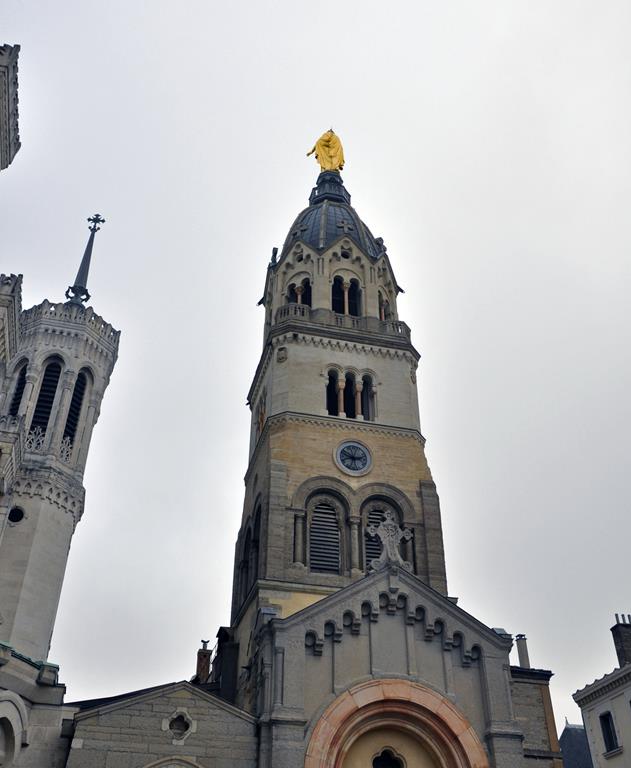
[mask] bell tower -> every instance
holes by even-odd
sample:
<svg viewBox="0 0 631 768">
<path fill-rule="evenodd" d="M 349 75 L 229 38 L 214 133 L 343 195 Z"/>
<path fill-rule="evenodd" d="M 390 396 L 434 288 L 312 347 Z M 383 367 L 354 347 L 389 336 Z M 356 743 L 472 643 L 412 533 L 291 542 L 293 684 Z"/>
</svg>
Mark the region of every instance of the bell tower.
<svg viewBox="0 0 631 768">
<path fill-rule="evenodd" d="M 420 355 L 411 342 L 410 328 L 398 318 L 397 297 L 401 292 L 382 238 L 375 238 L 355 210 L 338 170 L 323 170 L 310 194 L 308 206 L 295 218 L 280 252 L 274 248 L 261 301 L 265 309 L 264 348 L 247 398 L 252 412 L 249 465 L 245 477 L 245 503 L 235 554 L 231 641 L 238 648 L 239 668 L 247 666 L 257 619 L 262 611 L 284 618 L 356 581 L 379 566 L 382 543 L 374 532 L 381 522 L 394 522 L 401 530 L 399 553 L 401 566 L 443 595 L 447 591 L 439 501 L 424 452 L 417 396 L 417 368 Z M 242 691 L 239 701 L 247 707 L 247 696 Z"/>
<path fill-rule="evenodd" d="M 86 286 L 95 235 L 104 221 L 97 213 L 89 219 L 90 235 L 75 282 L 66 292 L 67 302 L 52 303 L 47 300 L 32 308 L 21 312 L 19 290 L 21 277 L 0 277 L 0 311 L 4 304 L 7 333 L 0 368 L 0 644 L 34 662 L 46 662 L 73 532 L 83 513 L 85 491 L 82 482 L 93 428 L 98 419 L 101 402 L 117 358 L 119 332 L 84 304 L 91 298 Z"/>
</svg>

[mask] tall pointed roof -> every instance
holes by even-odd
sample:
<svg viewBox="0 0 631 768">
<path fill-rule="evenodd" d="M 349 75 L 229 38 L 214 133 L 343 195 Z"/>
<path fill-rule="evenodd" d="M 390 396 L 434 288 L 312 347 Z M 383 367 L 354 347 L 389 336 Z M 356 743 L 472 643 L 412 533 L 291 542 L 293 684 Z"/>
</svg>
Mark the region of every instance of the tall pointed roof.
<svg viewBox="0 0 631 768">
<path fill-rule="evenodd" d="M 88 277 L 95 235 L 100 228 L 99 224 L 105 223 L 105 219 L 98 213 L 87 219 L 90 224 L 90 235 L 73 285 L 67 289 L 65 295 L 69 303 L 81 306 L 91 298 L 87 288 Z"/>
</svg>

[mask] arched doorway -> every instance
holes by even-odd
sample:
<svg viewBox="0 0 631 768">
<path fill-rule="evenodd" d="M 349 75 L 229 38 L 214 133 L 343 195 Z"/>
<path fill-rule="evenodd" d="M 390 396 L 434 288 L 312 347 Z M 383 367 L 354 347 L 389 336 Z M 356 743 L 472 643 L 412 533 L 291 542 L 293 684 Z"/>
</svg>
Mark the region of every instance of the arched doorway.
<svg viewBox="0 0 631 768">
<path fill-rule="evenodd" d="M 369 681 L 353 687 L 332 702 L 314 726 L 307 749 L 304 768 L 489 768 L 488 757 L 475 731 L 462 713 L 445 696 L 422 685 L 407 680 L 385 679 Z"/>
</svg>

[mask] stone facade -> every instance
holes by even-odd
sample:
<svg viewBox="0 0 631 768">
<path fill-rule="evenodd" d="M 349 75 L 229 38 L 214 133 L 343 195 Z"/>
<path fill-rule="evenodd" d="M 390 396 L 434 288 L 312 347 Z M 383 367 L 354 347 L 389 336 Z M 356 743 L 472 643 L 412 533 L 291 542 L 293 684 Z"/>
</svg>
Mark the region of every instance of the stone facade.
<svg viewBox="0 0 631 768">
<path fill-rule="evenodd" d="M 253 415 L 241 529 L 236 543 L 231 623 L 219 630 L 215 654 L 203 644 L 193 679 L 104 699 L 64 704 L 56 668 L 44 661 L 70 539 L 83 510 L 82 473 L 98 408 L 116 358 L 118 333 L 79 302 L 88 295 L 82 266 L 68 304 L 49 304 L 19 313 L 19 279 L 0 281 L 0 352 L 4 355 L 0 431 L 4 460 L 3 510 L 18 508 L 25 514 L 0 538 L 0 550 L 13 537 L 0 571 L 0 608 L 8 618 L 0 651 L 0 765 L 65 768 L 403 768 L 559 768 L 561 763 L 548 690 L 550 672 L 530 668 L 522 638 L 520 667 L 510 667 L 511 634 L 484 626 L 448 596 L 439 499 L 426 457 L 418 404 L 416 372 L 420 356 L 412 344 L 410 330 L 397 316 L 398 285 L 385 246 L 359 218 L 337 172 L 320 174 L 308 208 L 299 214 L 279 255 L 275 249 L 264 288 L 265 327 L 263 348 L 248 398 Z M 49 418 L 43 431 L 39 392 L 50 390 L 49 361 L 60 365 Z M 45 581 L 46 600 L 35 601 L 19 587 L 24 580 Z M 78 376 L 89 369 L 80 417 L 72 406 Z M 77 419 L 68 443 L 67 420 L 73 412 Z"/>
</svg>

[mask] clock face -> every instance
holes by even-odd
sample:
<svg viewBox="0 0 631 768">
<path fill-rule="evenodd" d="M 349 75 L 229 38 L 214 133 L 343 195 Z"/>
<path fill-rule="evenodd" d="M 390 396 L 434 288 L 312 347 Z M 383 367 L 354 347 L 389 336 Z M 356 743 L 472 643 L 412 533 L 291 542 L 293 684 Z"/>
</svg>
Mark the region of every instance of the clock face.
<svg viewBox="0 0 631 768">
<path fill-rule="evenodd" d="M 351 474 L 362 474 L 368 471 L 371 465 L 371 459 L 370 454 L 367 448 L 361 444 L 353 441 L 346 441 L 339 446 L 336 452 L 336 457 L 338 465 L 347 472 Z"/>
</svg>

